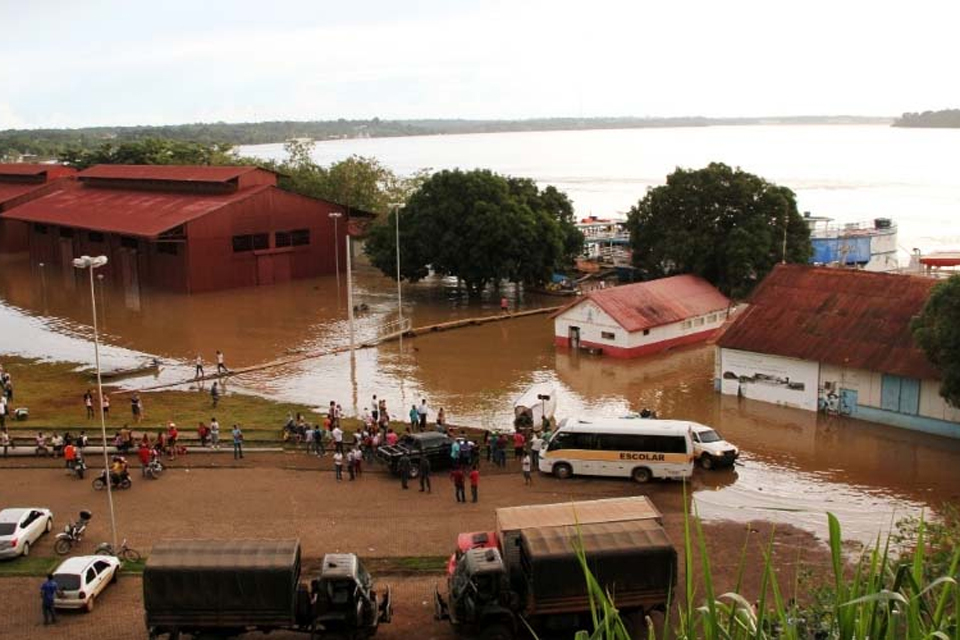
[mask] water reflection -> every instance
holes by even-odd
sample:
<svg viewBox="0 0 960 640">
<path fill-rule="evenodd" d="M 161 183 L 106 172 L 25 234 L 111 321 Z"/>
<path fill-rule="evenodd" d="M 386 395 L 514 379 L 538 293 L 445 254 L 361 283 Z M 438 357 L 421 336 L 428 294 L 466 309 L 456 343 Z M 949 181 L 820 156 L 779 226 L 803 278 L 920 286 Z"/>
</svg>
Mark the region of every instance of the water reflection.
<svg viewBox="0 0 960 640">
<path fill-rule="evenodd" d="M 512 422 L 512 402 L 533 382 L 550 382 L 558 388 L 557 415 L 618 415 L 648 407 L 665 417 L 686 418 L 714 426 L 744 451 L 737 469 L 696 475 L 692 485 L 699 513 L 709 518 L 772 519 L 822 531 L 825 509 L 841 514 L 847 532 L 868 541 L 895 516 L 960 498 L 959 442 L 846 419 L 832 418 L 713 393 L 714 360 L 712 347 L 706 346 L 626 362 L 554 350 L 551 319 L 543 315 L 422 336 L 399 343 L 311 359 L 243 375 L 230 386 L 324 408 L 333 399 L 350 412 L 362 410 L 373 394 L 386 399 L 392 412 L 404 415 L 405 408 L 425 397 L 434 411 L 443 406 L 450 423 L 507 429 Z M 336 305 L 336 281 L 332 277 L 192 296 L 140 291 L 138 304 L 130 304 L 127 292 L 105 285 L 97 292 L 105 328 L 104 367 L 129 366 L 150 353 L 168 362 L 158 379 L 166 381 L 189 378 L 197 352 L 211 363 L 216 349 L 224 351 L 229 367 L 252 366 L 287 354 L 341 347 L 349 341 L 344 307 Z M 0 271 L 0 352 L 92 362 L 89 338 L 90 300 L 71 269 L 32 265 L 23 259 L 4 262 Z M 404 286 L 404 313 L 415 326 L 498 312 L 500 293 L 491 292 L 481 301 L 468 301 L 452 279 Z M 357 318 L 357 342 L 376 336 L 383 324 L 397 318 L 395 283 L 364 267 L 354 274 L 355 302 L 369 308 Z M 527 296 L 507 290 L 517 308 L 562 304 L 563 299 Z M 151 378 L 126 383 L 147 385 Z M 657 492 L 680 490 L 665 486 Z"/>
</svg>

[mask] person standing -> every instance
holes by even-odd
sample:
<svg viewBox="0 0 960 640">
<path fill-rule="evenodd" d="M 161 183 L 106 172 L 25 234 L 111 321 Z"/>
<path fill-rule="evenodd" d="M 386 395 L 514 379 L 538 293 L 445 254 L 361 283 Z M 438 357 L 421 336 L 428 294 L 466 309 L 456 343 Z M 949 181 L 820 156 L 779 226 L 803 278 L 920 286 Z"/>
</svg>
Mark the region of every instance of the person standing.
<svg viewBox="0 0 960 640">
<path fill-rule="evenodd" d="M 220 425 L 215 417 L 211 417 L 209 428 L 210 432 L 211 442 L 211 447 L 218 450 L 220 447 Z"/>
<path fill-rule="evenodd" d="M 530 442 L 530 448 L 532 460 L 532 465 L 539 470 L 539 456 L 543 446 L 543 440 L 540 435 L 535 433 Z"/>
<path fill-rule="evenodd" d="M 419 413 L 416 405 L 412 405 L 409 413 L 410 425 L 410 431 L 416 431 L 416 428 L 419 422 Z"/>
<path fill-rule="evenodd" d="M 55 599 L 58 594 L 62 593 L 60 586 L 54 579 L 53 574 L 48 574 L 47 579 L 40 588 L 42 603 L 43 625 L 53 624 L 57 622 L 55 607 Z"/>
<path fill-rule="evenodd" d="M 405 453 L 400 459 L 398 463 L 398 470 L 401 481 L 402 489 L 407 490 L 411 471 L 411 462 L 408 456 Z"/>
<path fill-rule="evenodd" d="M 0 428 L 5 428 L 5 423 L 8 412 L 8 406 L 6 398 L 4 395 L 0 395 Z"/>
<path fill-rule="evenodd" d="M 103 395 L 101 400 L 102 410 L 105 417 L 108 417 L 110 406 L 110 401 L 109 396 Z"/>
<path fill-rule="evenodd" d="M 438 411 L 436 419 L 437 431 L 442 433 L 446 433 L 446 422 L 445 411 L 442 406 Z"/>
<path fill-rule="evenodd" d="M 378 424 L 379 414 L 379 404 L 376 393 L 372 395 L 371 411 L 371 416 L 373 424 Z"/>
<path fill-rule="evenodd" d="M 500 301 L 500 307 L 501 313 L 509 313 L 509 303 L 507 297 L 503 296 Z"/>
<path fill-rule="evenodd" d="M 147 469 L 151 459 L 151 452 L 147 442 L 141 442 L 138 451 L 138 456 L 141 466 L 141 471 L 142 477 L 146 477 Z"/>
<path fill-rule="evenodd" d="M 334 421 L 334 426 L 332 431 L 333 441 L 334 439 L 335 450 L 342 455 L 344 451 L 343 448 L 343 432 L 338 422 Z"/>
<path fill-rule="evenodd" d="M 457 467 L 452 470 L 450 475 L 455 487 L 455 496 L 457 503 L 466 502 L 465 493 L 465 481 L 463 469 Z"/>
<path fill-rule="evenodd" d="M 5 459 L 8 455 L 8 449 L 11 445 L 11 438 L 5 426 L 0 429 L 0 447 L 2 447 L 3 452 L 3 456 Z"/>
<path fill-rule="evenodd" d="M 333 454 L 333 459 L 335 470 L 336 478 L 337 482 L 342 481 L 342 475 L 343 459 L 344 457 L 342 451 L 338 450 Z"/>
<path fill-rule="evenodd" d="M 469 477 L 471 488 L 472 502 L 477 504 L 478 500 L 478 496 L 479 476 L 478 466 L 474 465 L 469 473 Z"/>
<path fill-rule="evenodd" d="M 431 493 L 432 491 L 430 478 L 431 466 L 427 455 L 422 455 L 419 461 L 419 472 L 420 492 L 424 492 Z"/>
<path fill-rule="evenodd" d="M 421 403 L 417 409 L 419 420 L 419 428 L 421 432 L 425 431 L 427 422 L 428 414 L 428 407 L 426 403 L 426 400 L 422 398 Z"/>
<path fill-rule="evenodd" d="M 135 423 L 139 423 L 141 420 L 141 411 L 142 407 L 140 398 L 138 393 L 135 392 L 130 399 L 131 407 L 131 411 L 132 417 Z"/>
<path fill-rule="evenodd" d="M 86 411 L 87 419 L 94 419 L 93 398 L 92 393 L 90 389 L 88 389 L 83 396 L 83 400 Z"/>
<path fill-rule="evenodd" d="M 355 451 L 356 450 L 352 449 L 346 453 L 346 458 L 349 478 L 350 482 L 355 480 Z"/>
<path fill-rule="evenodd" d="M 234 424 L 232 430 L 233 448 L 234 460 L 244 458 L 242 448 L 243 436 L 240 424 Z"/>
<path fill-rule="evenodd" d="M 529 453 L 526 453 L 523 457 L 521 465 L 524 478 L 524 485 L 532 485 L 531 464 L 531 457 Z"/>
<path fill-rule="evenodd" d="M 195 359 L 195 379 L 199 379 L 204 377 L 204 371 L 202 357 L 198 352 Z"/>
<path fill-rule="evenodd" d="M 211 390 L 211 394 L 212 404 L 213 408 L 216 408 L 218 404 L 220 396 L 220 392 L 218 384 L 216 381 L 214 381 Z"/>
<path fill-rule="evenodd" d="M 217 370 L 217 374 L 221 375 L 229 372 L 225 365 L 224 354 L 219 350 L 216 351 Z"/>
<path fill-rule="evenodd" d="M 524 453 L 525 439 L 523 433 L 518 430 L 514 433 L 513 437 L 513 441 L 515 453 L 515 459 L 522 459 Z"/>
</svg>

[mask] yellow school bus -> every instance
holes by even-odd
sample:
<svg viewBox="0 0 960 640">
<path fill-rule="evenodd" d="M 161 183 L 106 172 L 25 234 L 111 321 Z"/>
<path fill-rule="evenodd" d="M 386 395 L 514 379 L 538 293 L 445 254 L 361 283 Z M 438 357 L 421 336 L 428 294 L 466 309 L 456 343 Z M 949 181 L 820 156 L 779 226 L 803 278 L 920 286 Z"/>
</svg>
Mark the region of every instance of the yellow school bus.
<svg viewBox="0 0 960 640">
<path fill-rule="evenodd" d="M 678 420 L 661 420 L 651 421 L 631 417 L 625 418 L 569 419 L 563 421 L 539 456 L 539 470 L 562 479 L 578 475 L 628 477 L 643 484 L 654 478 L 683 479 L 691 477 L 694 464 L 694 453 L 691 432 L 692 423 Z"/>
</svg>

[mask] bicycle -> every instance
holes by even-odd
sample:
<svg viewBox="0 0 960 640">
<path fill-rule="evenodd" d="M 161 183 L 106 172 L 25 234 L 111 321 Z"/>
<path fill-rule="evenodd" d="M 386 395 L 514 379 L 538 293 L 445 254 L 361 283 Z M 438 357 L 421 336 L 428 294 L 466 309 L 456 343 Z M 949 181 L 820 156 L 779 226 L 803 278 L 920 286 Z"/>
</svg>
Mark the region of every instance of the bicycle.
<svg viewBox="0 0 960 640">
<path fill-rule="evenodd" d="M 131 562 L 137 562 L 141 560 L 142 556 L 138 551 L 128 546 L 126 538 L 120 543 L 119 550 L 115 551 L 112 545 L 108 542 L 101 543 L 96 549 L 95 555 L 108 555 L 117 557 L 124 561 Z"/>
</svg>

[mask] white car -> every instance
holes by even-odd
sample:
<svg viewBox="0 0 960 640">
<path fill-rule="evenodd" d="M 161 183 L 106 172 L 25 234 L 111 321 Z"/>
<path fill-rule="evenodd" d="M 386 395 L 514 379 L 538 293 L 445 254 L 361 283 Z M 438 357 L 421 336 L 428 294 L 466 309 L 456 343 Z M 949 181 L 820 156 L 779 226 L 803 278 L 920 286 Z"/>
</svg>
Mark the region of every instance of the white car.
<svg viewBox="0 0 960 640">
<path fill-rule="evenodd" d="M 39 539 L 42 535 L 50 531 L 53 526 L 53 515 L 50 510 L 41 508 L 9 508 L 0 511 L 0 558 L 12 558 L 20 556 L 28 556 L 31 548 Z"/>
<path fill-rule="evenodd" d="M 695 457 L 702 468 L 707 469 L 733 465 L 739 454 L 739 449 L 725 440 L 713 429 L 704 425 L 693 423 L 691 427 L 693 444 Z"/>
<path fill-rule="evenodd" d="M 62 590 L 55 598 L 55 607 L 66 609 L 85 609 L 88 613 L 94 609 L 95 600 L 108 585 L 116 581 L 120 570 L 121 562 L 117 557 L 103 555 L 71 557 L 60 564 L 53 573 L 54 580 Z"/>
</svg>

